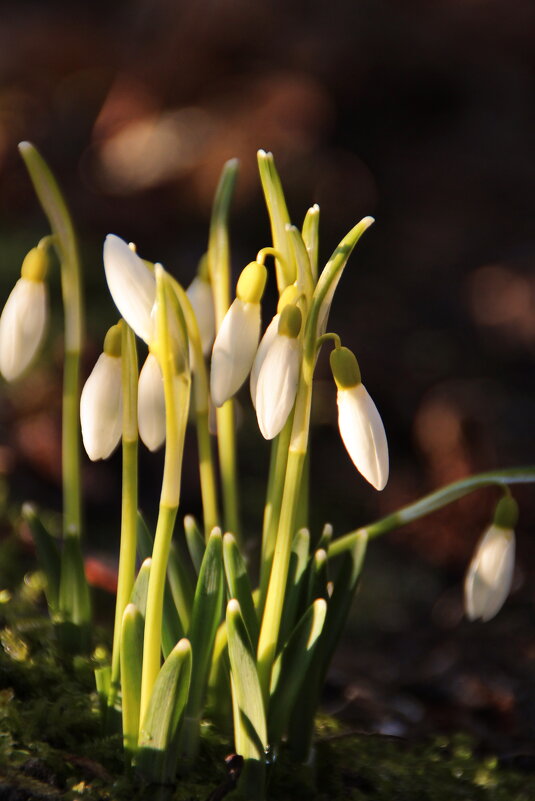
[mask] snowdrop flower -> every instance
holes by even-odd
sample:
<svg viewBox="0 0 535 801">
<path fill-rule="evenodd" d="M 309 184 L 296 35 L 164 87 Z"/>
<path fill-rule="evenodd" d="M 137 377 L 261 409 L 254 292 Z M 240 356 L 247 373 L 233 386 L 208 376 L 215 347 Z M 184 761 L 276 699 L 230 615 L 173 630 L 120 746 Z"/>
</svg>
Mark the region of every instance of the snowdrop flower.
<svg viewBox="0 0 535 801">
<path fill-rule="evenodd" d="M 32 362 L 42 343 L 48 322 L 48 297 L 45 279 L 48 268 L 48 256 L 45 247 L 36 247 L 29 251 L 22 264 L 21 275 L 10 294 L 0 317 L 0 371 L 7 381 L 13 381 L 20 377 Z"/>
<path fill-rule="evenodd" d="M 298 306 L 286 306 L 280 315 L 276 333 L 263 360 L 257 383 L 255 405 L 259 427 L 265 439 L 273 439 L 283 428 L 294 404 L 297 391 L 301 358 L 301 343 L 298 337 L 301 328 L 302 316 Z"/>
<path fill-rule="evenodd" d="M 211 369 L 211 394 L 214 405 L 219 408 L 238 391 L 250 372 L 259 341 L 261 318 L 260 302 L 265 286 L 267 275 L 265 266 L 257 262 L 252 262 L 244 268 L 238 281 L 235 299 L 224 317 L 213 347 Z"/>
<path fill-rule="evenodd" d="M 83 444 L 90 460 L 107 459 L 116 447 L 121 437 L 122 429 L 121 322 L 109 329 L 104 341 L 103 352 L 99 357 L 82 391 L 80 405 L 80 414 Z"/>
<path fill-rule="evenodd" d="M 340 433 L 347 451 L 355 466 L 362 476 L 378 490 L 382 490 L 387 483 L 389 470 L 388 449 L 385 431 L 379 412 L 361 381 L 360 372 L 356 358 L 350 350 L 341 346 L 331 352 L 330 361 L 334 379 L 337 385 L 338 419 Z"/>
<path fill-rule="evenodd" d="M 515 546 L 514 528 L 518 515 L 517 503 L 509 496 L 501 499 L 496 508 L 493 523 L 486 529 L 477 546 L 466 576 L 464 588 L 465 611 L 469 619 L 487 621 L 494 617 L 501 608 L 510 591 L 514 572 Z"/>
<path fill-rule="evenodd" d="M 156 287 L 154 274 L 145 263 L 126 242 L 113 234 L 109 234 L 106 238 L 104 246 L 104 265 L 108 286 L 114 302 L 121 315 L 138 336 L 148 344 L 152 337 L 152 331 L 153 325 L 151 315 L 155 300 Z"/>
<path fill-rule="evenodd" d="M 253 406 L 256 410 L 256 396 L 258 379 L 262 366 L 271 346 L 277 335 L 280 317 L 278 312 L 272 319 L 261 340 L 255 355 L 250 375 L 250 392 Z"/>
<path fill-rule="evenodd" d="M 250 391 L 253 407 L 256 408 L 256 390 L 258 379 L 262 365 L 271 345 L 277 334 L 280 317 L 280 314 L 286 305 L 295 305 L 301 293 L 293 283 L 285 288 L 280 297 L 277 308 L 277 313 L 272 319 L 263 336 L 257 349 L 250 375 Z"/>
<path fill-rule="evenodd" d="M 138 426 L 141 439 L 149 450 L 155 451 L 164 443 L 166 434 L 165 419 L 165 401 L 162 372 L 155 355 L 149 352 L 140 374 L 138 388 Z"/>
<path fill-rule="evenodd" d="M 208 275 L 206 256 L 201 261 L 198 275 L 193 280 L 187 289 L 186 293 L 192 306 L 197 321 L 203 352 L 207 356 L 213 344 L 215 336 L 215 314 L 212 290 Z"/>
</svg>

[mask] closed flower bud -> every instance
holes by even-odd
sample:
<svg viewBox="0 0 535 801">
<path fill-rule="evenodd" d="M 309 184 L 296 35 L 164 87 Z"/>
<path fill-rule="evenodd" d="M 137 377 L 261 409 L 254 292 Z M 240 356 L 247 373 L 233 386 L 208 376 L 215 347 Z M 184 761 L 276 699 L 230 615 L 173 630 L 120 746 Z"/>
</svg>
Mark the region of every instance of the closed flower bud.
<svg viewBox="0 0 535 801">
<path fill-rule="evenodd" d="M 281 313 L 277 332 L 265 356 L 259 373 L 255 399 L 258 423 L 262 434 L 268 440 L 273 439 L 283 428 L 294 404 L 298 385 L 301 356 L 301 344 L 298 337 L 302 316 L 296 306 L 287 306 Z"/>
<path fill-rule="evenodd" d="M 331 352 L 331 366 L 338 389 L 337 397 L 339 430 L 346 449 L 355 466 L 362 476 L 378 490 L 382 490 L 387 483 L 389 470 L 388 448 L 384 427 L 376 406 L 360 380 L 360 371 L 354 355 L 346 348 L 337 348 Z"/>
<path fill-rule="evenodd" d="M 47 288 L 44 280 L 48 265 L 47 249 L 38 247 L 30 250 L 24 260 L 21 270 L 21 277 L 16 283 L 5 305 L 0 318 L 0 371 L 6 380 L 13 381 L 20 377 L 31 364 L 43 341 L 48 321 L 48 301 Z"/>
<path fill-rule="evenodd" d="M 215 314 L 211 284 L 201 276 L 196 276 L 191 283 L 186 291 L 186 293 L 192 306 L 198 325 L 202 348 L 204 355 L 208 354 L 213 344 L 215 335 Z"/>
<path fill-rule="evenodd" d="M 83 444 L 88 455 L 91 460 L 105 459 L 109 457 L 120 441 L 122 429 L 122 386 L 120 344 L 120 324 L 110 329 L 104 342 L 104 351 L 99 357 L 82 391 L 80 405 L 80 414 Z"/>
<path fill-rule="evenodd" d="M 220 327 L 214 344 L 212 356 L 210 384 L 212 400 L 216 407 L 220 407 L 238 391 L 250 372 L 258 344 L 261 321 L 260 302 L 246 302 L 237 297 L 227 312 Z"/>
<path fill-rule="evenodd" d="M 155 451 L 164 443 L 166 434 L 165 419 L 165 403 L 163 379 L 160 367 L 154 354 L 149 353 L 139 376 L 138 393 L 138 426 L 141 439 L 149 450 Z"/>
<path fill-rule="evenodd" d="M 514 573 L 515 543 L 514 527 L 516 523 L 517 513 L 516 502 L 510 497 L 505 497 L 498 504 L 492 525 L 488 527 L 479 541 L 467 572 L 464 588 L 465 609 L 468 619 L 487 621 L 494 617 L 501 608 L 510 591 Z"/>
<path fill-rule="evenodd" d="M 126 242 L 113 234 L 109 234 L 106 238 L 104 246 L 104 265 L 108 286 L 114 302 L 122 316 L 137 335 L 147 343 L 151 342 L 153 331 L 151 313 L 154 305 L 156 288 L 154 275 L 141 258 L 130 248 Z"/>
</svg>

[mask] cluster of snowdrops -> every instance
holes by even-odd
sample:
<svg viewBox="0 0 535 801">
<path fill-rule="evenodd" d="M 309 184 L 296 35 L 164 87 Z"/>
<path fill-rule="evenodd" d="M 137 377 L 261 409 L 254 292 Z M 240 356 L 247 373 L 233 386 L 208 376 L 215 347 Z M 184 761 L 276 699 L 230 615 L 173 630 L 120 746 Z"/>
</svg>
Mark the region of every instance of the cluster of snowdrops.
<svg viewBox="0 0 535 801">
<path fill-rule="evenodd" d="M 103 350 L 80 394 L 79 361 L 83 343 L 82 277 L 76 240 L 68 209 L 51 171 L 32 145 L 23 142 L 19 148 L 52 230 L 25 257 L 20 276 L 0 317 L 0 371 L 7 381 L 17 380 L 35 360 L 47 330 L 47 276 L 55 253 L 61 269 L 65 325 L 63 429 L 64 526 L 62 542 L 50 536 L 33 505 L 24 508 L 47 581 L 47 600 L 61 641 L 72 651 L 91 648 L 91 603 L 83 569 L 80 476 L 80 431 L 86 452 L 92 460 L 108 458 L 122 440 L 123 472 L 121 535 L 112 657 L 95 671 L 107 729 L 122 728 L 127 763 L 151 781 L 168 782 L 195 761 L 203 719 L 234 730 L 234 749 L 243 759 L 240 786 L 247 799 L 265 798 L 266 766 L 284 745 L 301 762 L 311 759 L 315 715 L 327 669 L 353 598 L 369 541 L 483 486 L 495 485 L 501 492 L 492 521 L 477 547 L 464 583 L 467 616 L 487 620 L 498 612 L 510 589 L 514 566 L 514 532 L 518 509 L 508 486 L 535 480 L 534 468 L 514 468 L 470 477 L 441 489 L 377 521 L 335 538 L 329 524 L 315 538 L 307 528 L 309 428 L 315 366 L 320 348 L 330 347 L 330 364 L 337 391 L 339 432 L 356 470 L 377 490 L 385 488 L 389 469 L 387 440 L 380 414 L 362 382 L 357 358 L 327 326 L 333 297 L 352 250 L 374 220 L 365 217 L 342 240 L 321 272 L 318 268 L 319 206 L 310 207 L 300 228 L 292 225 L 272 154 L 258 152 L 259 171 L 273 238 L 241 272 L 232 296 L 228 215 L 238 166 L 234 160 L 225 165 L 215 197 L 207 249 L 187 290 L 162 265 L 144 260 L 133 245 L 111 233 L 104 243 L 104 268 L 109 290 L 121 317 L 106 333 Z M 233 397 L 247 380 L 261 435 L 272 442 L 262 526 L 258 570 L 251 569 L 242 555 Z M 166 445 L 158 518 L 154 535 L 138 512 L 137 495 L 138 438 L 152 451 Z M 195 422 L 204 520 L 185 517 L 184 532 L 174 534 L 180 495 L 183 446 L 189 417 Z M 271 265 L 279 294 L 277 312 L 262 333 L 261 302 Z M 148 355 L 139 373 L 136 336 L 148 346 Z M 183 536 L 189 564 L 175 551 L 173 536 Z M 258 587 L 252 587 L 251 575 L 258 574 Z"/>
</svg>

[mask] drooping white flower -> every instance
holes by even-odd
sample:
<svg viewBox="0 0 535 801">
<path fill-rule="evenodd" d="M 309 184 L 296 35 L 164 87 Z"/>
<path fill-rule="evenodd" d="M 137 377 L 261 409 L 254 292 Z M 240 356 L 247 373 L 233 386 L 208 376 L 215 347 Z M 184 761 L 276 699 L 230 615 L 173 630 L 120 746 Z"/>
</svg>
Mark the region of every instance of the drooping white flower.
<svg viewBox="0 0 535 801">
<path fill-rule="evenodd" d="M 212 354 L 210 385 L 212 401 L 216 407 L 220 407 L 237 392 L 246 379 L 250 371 L 258 345 L 261 322 L 261 311 L 260 302 L 266 282 L 266 269 L 263 264 L 252 262 L 244 268 L 237 283 L 237 296 L 224 317 L 216 337 Z"/>
<path fill-rule="evenodd" d="M 109 331 L 105 341 L 104 351 L 99 357 L 83 388 L 80 403 L 80 415 L 83 443 L 90 460 L 107 459 L 120 442 L 122 430 L 122 386 L 120 346 L 120 326 L 114 326 Z"/>
<path fill-rule="evenodd" d="M 256 408 L 256 396 L 258 379 L 262 366 L 270 347 L 277 335 L 280 315 L 276 314 L 272 319 L 261 340 L 255 355 L 250 375 L 250 391 L 253 407 Z"/>
<path fill-rule="evenodd" d="M 215 335 L 215 314 L 211 284 L 201 276 L 196 276 L 187 289 L 186 292 L 194 311 L 198 326 L 203 353 L 206 355 L 209 353 L 214 341 Z"/>
<path fill-rule="evenodd" d="M 514 573 L 515 551 L 515 537 L 513 528 L 516 523 L 517 513 L 516 503 L 511 497 L 502 498 L 497 507 L 493 524 L 488 527 L 479 541 L 467 572 L 464 588 L 465 611 L 469 619 L 487 621 L 494 617 L 501 608 L 510 591 Z"/>
<path fill-rule="evenodd" d="M 141 439 L 149 450 L 155 451 L 164 443 L 166 434 L 165 419 L 165 400 L 162 373 L 155 354 L 149 353 L 139 376 L 138 393 L 138 426 Z"/>
<path fill-rule="evenodd" d="M 104 246 L 104 265 L 108 286 L 114 302 L 121 315 L 138 336 L 147 343 L 151 342 L 153 325 L 151 315 L 155 300 L 156 287 L 154 275 L 144 262 L 129 246 L 125 241 L 113 234 L 109 234 L 106 238 Z"/>
<path fill-rule="evenodd" d="M 301 325 L 301 311 L 295 306 L 286 306 L 281 313 L 276 334 L 265 356 L 259 373 L 256 391 L 255 406 L 260 430 L 265 439 L 273 439 L 283 428 L 294 404 L 298 385 L 302 346 L 298 338 Z"/>
<path fill-rule="evenodd" d="M 337 348 L 331 352 L 331 366 L 338 389 L 337 396 L 339 430 L 346 449 L 355 466 L 362 476 L 378 490 L 382 490 L 387 483 L 389 470 L 388 445 L 382 420 L 374 403 L 360 379 L 360 372 L 354 354 L 346 348 Z"/>
<path fill-rule="evenodd" d="M 13 381 L 20 377 L 30 365 L 42 344 L 46 331 L 48 320 L 48 296 L 45 278 L 48 266 L 48 258 L 45 248 L 37 247 L 29 251 L 24 260 L 21 270 L 21 276 L 8 297 L 0 318 L 0 371 L 7 381 Z"/>
<path fill-rule="evenodd" d="M 45 334 L 48 318 L 48 305 L 46 285 L 42 282 L 38 282 L 20 278 L 16 283 L 7 301 L 0 318 L 0 371 L 7 381 L 13 381 L 20 377 L 32 362 L 42 343 Z"/>
</svg>

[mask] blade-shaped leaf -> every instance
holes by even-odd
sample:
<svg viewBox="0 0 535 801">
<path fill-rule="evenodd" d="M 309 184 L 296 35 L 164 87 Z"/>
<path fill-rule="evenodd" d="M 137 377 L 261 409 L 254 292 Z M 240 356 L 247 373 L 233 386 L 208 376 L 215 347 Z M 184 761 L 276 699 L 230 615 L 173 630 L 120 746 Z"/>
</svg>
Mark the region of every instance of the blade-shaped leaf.
<svg viewBox="0 0 535 801">
<path fill-rule="evenodd" d="M 121 698 L 123 729 L 123 739 L 125 750 L 130 760 L 137 747 L 139 732 L 140 700 L 141 690 L 141 676 L 143 648 L 144 616 L 133 602 L 126 606 L 122 619 L 120 653 L 121 689 Z"/>
<path fill-rule="evenodd" d="M 306 674 L 303 685 L 307 691 L 300 694 L 289 722 L 289 743 L 297 759 L 303 761 L 308 758 L 312 739 L 314 717 L 325 675 L 347 617 L 359 579 L 365 555 L 368 538 L 365 529 L 355 533 L 352 548 L 346 550 L 340 558 L 341 564 L 335 580 L 333 593 L 328 603 L 327 613 L 322 635 L 319 640 Z"/>
<path fill-rule="evenodd" d="M 141 724 L 138 744 L 139 748 L 136 758 L 136 764 L 149 781 L 161 783 L 172 781 L 176 772 L 177 752 L 177 736 L 189 693 L 192 667 L 192 650 L 188 639 L 181 639 L 173 649 L 162 666 L 156 680 L 145 718 Z"/>
<path fill-rule="evenodd" d="M 318 273 L 318 245 L 319 235 L 318 237 L 319 226 L 320 210 L 318 205 L 314 204 L 306 213 L 302 228 L 302 236 L 309 256 L 314 283 L 316 282 Z"/>
<path fill-rule="evenodd" d="M 328 574 L 327 566 L 328 566 L 327 552 L 322 549 L 317 549 L 310 560 L 308 571 L 307 605 L 317 598 L 328 598 L 327 590 Z"/>
<path fill-rule="evenodd" d="M 48 606 L 52 612 L 56 612 L 58 607 L 61 567 L 61 558 L 56 541 L 47 530 L 37 513 L 36 507 L 29 503 L 25 503 L 22 508 L 22 514 L 29 527 L 35 546 L 38 561 L 46 577 L 46 594 Z"/>
<path fill-rule="evenodd" d="M 185 630 L 182 624 L 171 589 L 168 572 L 164 594 L 162 628 L 162 651 L 165 659 L 179 640 L 184 636 Z M 132 596 L 131 600 L 144 612 L 146 605 L 146 596 L 148 588 L 148 573 L 140 579 L 143 567 L 148 563 L 149 571 L 153 544 L 153 537 L 142 515 L 138 512 L 137 543 L 138 555 L 144 561 L 137 580 L 141 581 L 140 592 L 143 587 L 144 596 L 143 603 Z"/>
<path fill-rule="evenodd" d="M 240 782 L 240 788 L 247 798 L 252 800 L 263 798 L 265 778 L 265 755 L 267 744 L 267 732 L 265 711 L 256 664 L 256 658 L 237 599 L 231 599 L 227 606 L 226 617 L 229 655 L 231 671 L 234 719 L 235 745 L 236 751 L 244 758 L 244 765 Z"/>
<path fill-rule="evenodd" d="M 318 640 L 323 628 L 327 611 L 327 602 L 321 598 L 316 600 L 305 613 L 297 625 L 274 664 L 271 681 L 268 730 L 269 734 L 269 741 L 272 746 L 277 746 L 285 730 L 293 709 L 296 698 L 302 686 Z"/>
<path fill-rule="evenodd" d="M 221 618 L 224 588 L 223 577 L 222 539 L 220 530 L 216 528 L 212 532 L 208 541 L 197 584 L 190 626 L 188 633 L 193 655 L 193 671 L 190 691 L 181 738 L 181 751 L 188 760 L 194 756 L 198 746 L 199 728 L 208 674 L 210 667 L 215 637 Z"/>
<path fill-rule="evenodd" d="M 308 529 L 302 528 L 295 534 L 292 544 L 286 589 L 286 597 L 279 638 L 279 645 L 284 644 L 297 622 L 301 600 L 303 596 L 306 579 L 306 570 L 309 559 L 310 535 Z"/>
<path fill-rule="evenodd" d="M 194 517 L 188 514 L 184 519 L 184 526 L 186 542 L 191 559 L 197 575 L 199 574 L 200 569 L 205 550 L 205 540 Z"/>
<path fill-rule="evenodd" d="M 240 552 L 236 541 L 232 534 L 226 533 L 223 539 L 223 552 L 225 572 L 229 591 L 229 596 L 238 600 L 251 642 L 254 650 L 258 644 L 259 625 L 253 601 L 251 587 L 245 564 Z"/>
</svg>

